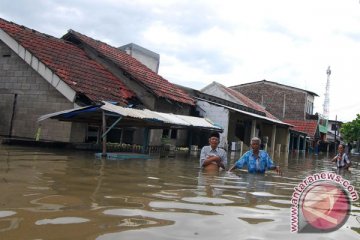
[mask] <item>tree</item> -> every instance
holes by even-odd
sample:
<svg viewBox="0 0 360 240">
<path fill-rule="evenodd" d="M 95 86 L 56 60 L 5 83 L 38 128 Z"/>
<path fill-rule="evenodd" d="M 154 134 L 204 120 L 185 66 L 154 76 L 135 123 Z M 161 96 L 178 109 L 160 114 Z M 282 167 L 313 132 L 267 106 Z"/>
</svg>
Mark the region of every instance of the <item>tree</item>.
<svg viewBox="0 0 360 240">
<path fill-rule="evenodd" d="M 340 130 L 343 137 L 347 142 L 358 141 L 360 138 L 360 114 L 357 114 L 357 117 L 353 121 L 342 124 L 341 128 Z"/>
</svg>

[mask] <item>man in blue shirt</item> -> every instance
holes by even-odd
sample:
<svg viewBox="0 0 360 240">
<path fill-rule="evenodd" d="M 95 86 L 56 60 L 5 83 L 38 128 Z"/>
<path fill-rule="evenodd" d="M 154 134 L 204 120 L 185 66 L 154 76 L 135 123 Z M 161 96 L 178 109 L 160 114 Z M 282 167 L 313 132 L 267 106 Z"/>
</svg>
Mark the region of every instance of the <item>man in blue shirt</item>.
<svg viewBox="0 0 360 240">
<path fill-rule="evenodd" d="M 260 150 L 260 147 L 261 141 L 259 138 L 255 137 L 251 139 L 251 147 L 252 149 L 248 151 L 238 160 L 235 163 L 229 170 L 230 171 L 231 171 L 236 168 L 243 168 L 244 165 L 247 165 L 248 171 L 250 173 L 265 173 L 266 170 L 275 170 L 278 174 L 282 174 L 279 166 L 275 166 L 272 160 L 266 151 Z"/>
<path fill-rule="evenodd" d="M 219 168 L 225 169 L 225 167 L 227 164 L 227 154 L 225 150 L 221 148 L 218 147 L 220 138 L 220 134 L 217 132 L 213 132 L 210 136 L 209 141 L 209 145 L 202 148 L 200 156 L 200 167 L 201 167 L 207 170 L 219 170 Z"/>
</svg>

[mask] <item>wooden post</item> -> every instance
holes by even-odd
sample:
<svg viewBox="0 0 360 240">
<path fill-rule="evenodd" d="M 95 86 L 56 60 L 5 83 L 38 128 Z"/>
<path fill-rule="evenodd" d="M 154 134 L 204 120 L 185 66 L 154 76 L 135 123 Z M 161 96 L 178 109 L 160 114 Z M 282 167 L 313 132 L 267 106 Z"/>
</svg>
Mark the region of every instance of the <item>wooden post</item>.
<svg viewBox="0 0 360 240">
<path fill-rule="evenodd" d="M 191 152 L 192 140 L 193 136 L 192 131 L 193 133 L 192 129 L 188 129 L 187 134 L 188 132 L 188 148 L 189 148 L 188 152 Z"/>
<path fill-rule="evenodd" d="M 298 135 L 297 140 L 297 151 L 300 151 L 300 135 Z"/>
<path fill-rule="evenodd" d="M 106 134 L 102 136 L 102 156 L 105 157 L 107 156 L 107 150 L 106 148 L 107 138 Z M 102 114 L 102 132 L 105 133 L 106 131 L 106 119 L 105 112 L 103 109 Z"/>
<path fill-rule="evenodd" d="M 144 132 L 143 147 L 142 152 L 144 155 L 147 151 L 146 150 L 148 149 L 149 141 L 149 128 L 147 127 L 144 128 Z"/>
</svg>

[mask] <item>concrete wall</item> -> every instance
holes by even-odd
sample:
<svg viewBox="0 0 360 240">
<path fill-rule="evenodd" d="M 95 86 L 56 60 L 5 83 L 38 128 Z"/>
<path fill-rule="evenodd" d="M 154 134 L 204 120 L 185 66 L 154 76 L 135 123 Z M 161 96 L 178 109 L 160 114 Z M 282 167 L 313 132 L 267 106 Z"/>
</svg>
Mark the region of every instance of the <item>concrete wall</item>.
<svg viewBox="0 0 360 240">
<path fill-rule="evenodd" d="M 197 109 L 202 117 L 208 118 L 215 123 L 219 125 L 224 129 L 223 133 L 220 134 L 220 142 L 219 146 L 227 149 L 229 143 L 228 140 L 229 118 L 230 114 L 228 109 L 210 104 L 208 102 L 204 101 L 197 101 Z"/>
<path fill-rule="evenodd" d="M 11 135 L 17 137 L 34 138 L 38 128 L 37 120 L 39 116 L 49 113 L 73 108 L 74 104 L 67 99 L 45 80 L 22 59 L 0 40 L 0 124 L 0 135 L 8 135 L 9 133 L 11 118 L 13 112 L 14 100 L 16 98 L 15 110 L 12 125 L 12 130 Z M 42 122 L 41 133 L 41 139 L 62 141 L 66 142 L 71 141 L 79 141 L 84 139 L 85 135 L 83 131 L 86 127 L 84 125 L 76 131 L 72 124 L 53 120 L 46 120 Z M 72 127 L 74 131 L 73 137 L 71 134 Z"/>
<path fill-rule="evenodd" d="M 131 43 L 118 48 L 124 51 L 128 54 L 136 59 L 156 73 L 158 73 L 160 61 L 160 55 L 147 49 L 133 43 Z"/>
<path fill-rule="evenodd" d="M 265 83 L 256 83 L 258 84 L 242 85 L 238 85 L 231 88 L 240 92 L 254 101 L 264 106 L 266 109 L 268 111 L 281 120 L 288 119 L 305 120 L 306 116 L 306 110 L 305 112 L 308 97 L 307 96 L 308 94 L 304 91 L 294 89 L 286 87 L 277 86 L 273 84 Z"/>
</svg>

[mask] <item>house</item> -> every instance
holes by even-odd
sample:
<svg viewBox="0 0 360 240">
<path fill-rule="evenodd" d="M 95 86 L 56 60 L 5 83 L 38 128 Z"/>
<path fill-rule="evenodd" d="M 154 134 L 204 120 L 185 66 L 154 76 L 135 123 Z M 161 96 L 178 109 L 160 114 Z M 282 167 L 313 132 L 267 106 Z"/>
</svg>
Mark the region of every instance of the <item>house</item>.
<svg viewBox="0 0 360 240">
<path fill-rule="evenodd" d="M 283 120 L 287 119 L 300 120 L 304 120 L 308 119 L 308 116 L 313 115 L 314 107 L 314 103 L 315 97 L 319 96 L 315 93 L 310 91 L 297 88 L 289 86 L 266 80 L 241 84 L 229 87 L 243 94 L 249 98 L 263 106 L 266 110 L 270 112 L 279 119 Z"/>
<path fill-rule="evenodd" d="M 192 109 L 195 105 L 195 101 L 185 92 L 180 88 L 166 80 L 141 62 L 131 56 L 132 54 L 149 66 L 156 66 L 157 55 L 153 53 L 145 50 L 134 44 L 126 45 L 122 47 L 118 48 L 109 45 L 105 43 L 91 38 L 73 30 L 69 30 L 62 38 L 75 44 L 86 52 L 90 57 L 103 65 L 112 73 L 124 82 L 126 86 L 133 90 L 141 101 L 143 106 L 148 109 L 155 111 L 168 112 L 175 112 L 178 114 L 189 115 Z M 154 129 L 150 131 L 150 145 L 157 145 L 161 144 L 161 136 L 170 140 L 173 145 L 184 146 L 187 141 L 188 135 L 186 130 L 166 129 Z M 143 132 L 129 128 L 128 131 L 133 130 L 133 137 L 132 141 L 139 144 L 143 138 Z M 152 62 L 148 60 L 152 58 Z M 148 57 L 144 56 L 147 53 Z"/>
<path fill-rule="evenodd" d="M 259 81 L 231 86 L 230 88 L 243 94 L 261 105 L 279 119 L 294 126 L 294 127 L 290 129 L 290 150 L 304 150 L 313 145 L 316 140 L 325 140 L 327 131 L 327 121 L 319 114 L 314 114 L 314 99 L 319 96 L 313 92 L 265 80 Z M 312 129 L 315 121 L 317 124 L 316 131 L 306 131 L 303 129 Z"/>
<path fill-rule="evenodd" d="M 340 130 L 341 126 L 343 123 L 342 121 L 334 120 L 330 120 L 329 118 L 328 123 L 328 125 L 326 137 L 326 141 L 328 142 L 330 150 L 334 150 L 336 151 L 335 147 L 335 143 L 338 142 L 343 142 L 343 139 Z"/>
<path fill-rule="evenodd" d="M 317 120 L 288 120 L 285 122 L 294 126 L 290 129 L 290 145 L 289 147 L 290 151 L 295 150 L 299 150 L 304 151 L 308 149 L 314 148 L 315 140 L 319 138 L 319 125 Z"/>
<path fill-rule="evenodd" d="M 256 136 L 261 138 L 263 142 L 272 152 L 277 151 L 287 151 L 289 140 L 289 127 L 292 125 L 282 122 L 258 104 L 242 94 L 232 89 L 228 88 L 217 82 L 213 82 L 199 91 L 189 90 L 196 100 L 196 104 L 199 115 L 210 119 L 220 125 L 224 130 L 222 134 L 220 143 L 225 149 L 229 145 L 231 150 L 235 142 L 240 142 L 244 144 L 249 148 L 251 138 Z"/>
<path fill-rule="evenodd" d="M 33 138 L 38 130 L 37 118 L 43 114 L 93 103 L 101 100 L 114 101 L 124 105 L 138 102 L 136 94 L 115 76 L 101 65 L 88 57 L 84 51 L 71 43 L 4 20 L 0 18 L 0 100 L 0 135 L 15 137 Z M 42 126 L 41 135 L 43 139 L 70 142 L 85 141 L 87 125 L 74 123 L 63 123 L 51 121 Z"/>
<path fill-rule="evenodd" d="M 39 116 L 52 112 L 98 103 L 102 101 L 115 102 L 122 106 L 135 106 L 165 112 L 171 112 L 175 111 L 180 114 L 188 115 L 195 104 L 193 99 L 185 92 L 168 81 L 122 50 L 108 45 L 71 30 L 61 39 L 47 35 L 0 18 L 0 135 L 33 139 L 39 131 L 37 120 Z M 69 142 L 83 142 L 98 136 L 100 126 L 93 126 L 91 124 L 62 122 L 50 120 L 41 124 L 41 139 Z M 120 129 L 121 138 L 132 143 L 142 143 L 142 131 L 136 128 Z M 171 133 L 175 143 L 180 145 L 186 142 L 187 136 L 186 130 Z M 150 144 L 159 144 L 161 139 L 162 129 L 151 132 Z M 118 134 L 114 134 L 114 138 L 120 140 Z"/>
</svg>

